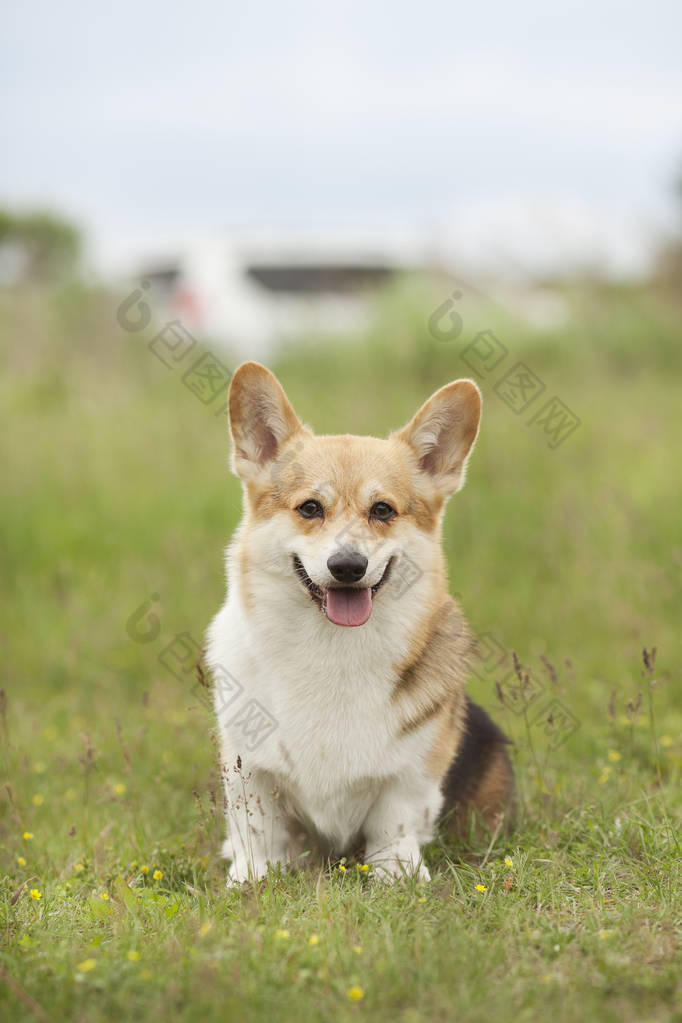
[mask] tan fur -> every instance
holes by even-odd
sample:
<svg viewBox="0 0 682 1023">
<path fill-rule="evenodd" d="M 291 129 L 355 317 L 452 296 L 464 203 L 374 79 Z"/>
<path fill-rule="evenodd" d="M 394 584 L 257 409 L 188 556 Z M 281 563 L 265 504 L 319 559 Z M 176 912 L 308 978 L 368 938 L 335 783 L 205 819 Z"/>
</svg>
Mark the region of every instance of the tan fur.
<svg viewBox="0 0 682 1023">
<path fill-rule="evenodd" d="M 374 500 L 386 500 L 396 508 L 400 517 L 411 521 L 423 531 L 433 532 L 438 526 L 443 502 L 432 498 L 429 487 L 421 494 L 415 475 L 414 457 L 404 443 L 394 438 L 385 439 L 352 436 L 313 436 L 301 428 L 283 447 L 269 474 L 264 479 L 247 483 L 249 509 L 256 519 L 266 520 L 277 511 L 287 510 L 294 514 L 297 506 L 309 496 L 333 494 L 333 500 L 328 504 L 329 518 L 333 519 L 346 512 L 357 517 L 367 517 L 367 499 L 360 492 L 368 480 L 376 480 L 378 485 Z M 391 528 L 389 523 L 372 522 L 370 527 L 373 531 Z M 298 528 L 305 528 L 303 519 Z"/>
<path fill-rule="evenodd" d="M 403 714 L 403 733 L 409 732 L 433 716 L 438 716 L 439 722 L 435 740 L 425 759 L 425 764 L 428 774 L 435 779 L 442 777 L 457 751 L 462 731 L 465 708 L 465 688 L 469 658 L 472 648 L 472 639 L 469 629 L 454 600 L 448 596 L 418 633 L 418 648 L 412 661 L 403 667 L 393 696 Z"/>
<path fill-rule="evenodd" d="M 495 754 L 485 773 L 481 779 L 472 800 L 472 807 L 486 819 L 490 819 L 497 816 L 508 805 L 514 794 L 514 782 L 509 757 L 505 750 L 499 750 Z"/>
<path fill-rule="evenodd" d="M 510 758 L 505 748 L 501 748 L 496 751 L 481 778 L 473 795 L 455 809 L 446 822 L 446 829 L 452 837 L 459 840 L 467 838 L 471 831 L 479 838 L 485 835 L 490 835 L 501 829 L 506 833 L 514 822 L 516 807 L 516 794 L 514 774 Z"/>
<path fill-rule="evenodd" d="M 249 583 L 250 572 L 248 551 L 246 546 L 242 546 L 239 551 L 238 558 L 240 575 L 243 582 L 243 597 L 245 606 L 249 612 L 253 612 L 254 602 Z"/>
</svg>

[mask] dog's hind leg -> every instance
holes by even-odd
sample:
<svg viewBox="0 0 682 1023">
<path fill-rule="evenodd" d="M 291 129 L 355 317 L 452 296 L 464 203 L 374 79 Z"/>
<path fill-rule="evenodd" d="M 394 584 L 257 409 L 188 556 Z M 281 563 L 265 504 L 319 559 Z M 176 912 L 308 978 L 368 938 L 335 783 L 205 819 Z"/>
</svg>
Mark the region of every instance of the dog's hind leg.
<svg viewBox="0 0 682 1023">
<path fill-rule="evenodd" d="M 504 825 L 508 827 L 513 818 L 516 800 L 514 774 L 507 747 L 510 741 L 482 708 L 467 698 L 467 706 L 463 738 L 442 783 L 444 798 L 441 819 L 447 832 L 456 838 L 462 838 L 467 834 L 471 816 L 491 834 Z"/>
</svg>

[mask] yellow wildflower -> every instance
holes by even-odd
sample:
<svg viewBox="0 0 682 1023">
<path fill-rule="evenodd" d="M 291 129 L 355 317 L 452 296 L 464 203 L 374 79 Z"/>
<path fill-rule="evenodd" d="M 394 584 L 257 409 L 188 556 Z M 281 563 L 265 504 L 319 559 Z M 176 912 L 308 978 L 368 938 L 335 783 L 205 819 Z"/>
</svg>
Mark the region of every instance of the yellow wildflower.
<svg viewBox="0 0 682 1023">
<path fill-rule="evenodd" d="M 42 794 L 35 794 L 32 798 L 33 805 L 37 807 L 41 806 L 44 802 L 44 798 Z"/>
<path fill-rule="evenodd" d="M 426 903 L 426 901 L 427 901 L 425 897 L 419 897 L 417 901 L 420 903 Z"/>
<path fill-rule="evenodd" d="M 363 949 L 364 948 L 360 945 L 357 945 L 353 946 L 353 951 L 358 955 L 362 955 Z"/>
<path fill-rule="evenodd" d="M 100 900 L 105 901 L 109 901 L 110 897 L 109 896 L 106 892 L 102 892 L 99 896 Z"/>
<path fill-rule="evenodd" d="M 150 868 L 149 867 L 149 866 L 145 864 L 140 867 L 141 872 L 144 874 L 148 873 Z"/>
<path fill-rule="evenodd" d="M 24 831 L 22 836 L 24 840 L 29 840 L 33 839 L 33 835 L 34 834 L 29 831 Z"/>
<path fill-rule="evenodd" d="M 608 751 L 608 759 L 613 763 L 618 763 L 621 759 L 621 754 L 618 750 L 612 749 Z"/>
<path fill-rule="evenodd" d="M 609 766 L 605 766 L 599 778 L 600 784 L 604 784 L 609 780 L 611 769 Z"/>
<path fill-rule="evenodd" d="M 484 885 L 479 883 L 480 884 L 476 884 L 475 889 L 476 891 L 481 892 L 486 892 L 488 888 Z"/>
<path fill-rule="evenodd" d="M 354 1001 L 359 1001 L 364 999 L 365 994 L 364 989 L 358 985 L 354 985 L 349 987 L 347 991 L 347 996 L 349 1000 Z"/>
<path fill-rule="evenodd" d="M 342 872 L 346 872 L 347 867 L 343 864 L 340 864 L 338 868 L 339 871 Z"/>
<path fill-rule="evenodd" d="M 30 896 L 33 900 L 38 901 L 42 898 L 42 892 L 39 890 L 34 888 L 30 890 Z"/>
<path fill-rule="evenodd" d="M 278 929 L 275 933 L 276 939 L 281 940 L 288 940 L 290 936 L 290 931 L 287 929 Z"/>
<path fill-rule="evenodd" d="M 134 949 L 132 949 L 127 952 L 127 959 L 132 962 L 137 962 L 140 958 L 140 952 Z"/>
<path fill-rule="evenodd" d="M 121 782 L 114 784 L 113 788 L 115 793 L 118 795 L 123 795 L 126 791 L 126 785 Z"/>
<path fill-rule="evenodd" d="M 320 939 L 318 935 L 317 934 L 313 934 L 309 937 L 308 942 L 309 946 L 315 946 L 319 943 Z"/>
<path fill-rule="evenodd" d="M 17 864 L 22 867 L 26 866 L 26 861 L 24 857 L 18 855 L 17 860 Z"/>
<path fill-rule="evenodd" d="M 78 970 L 83 973 L 89 972 L 95 968 L 98 962 L 93 958 L 89 958 L 78 964 Z"/>
<path fill-rule="evenodd" d="M 77 872 L 81 872 L 85 869 L 83 864 L 81 863 L 75 863 L 73 869 Z"/>
<path fill-rule="evenodd" d="M 507 856 L 506 856 L 504 861 L 506 866 L 510 868 L 513 867 L 513 861 L 511 857 Z"/>
<path fill-rule="evenodd" d="M 157 869 L 153 872 L 153 876 L 152 874 L 154 880 L 159 880 L 163 878 L 163 873 L 161 870 Z"/>
</svg>

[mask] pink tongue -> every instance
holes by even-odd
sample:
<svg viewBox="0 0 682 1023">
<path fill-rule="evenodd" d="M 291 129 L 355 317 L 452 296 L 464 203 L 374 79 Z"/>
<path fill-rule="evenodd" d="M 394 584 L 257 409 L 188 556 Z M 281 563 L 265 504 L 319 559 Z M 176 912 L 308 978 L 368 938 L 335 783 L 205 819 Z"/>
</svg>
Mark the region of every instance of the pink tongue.
<svg viewBox="0 0 682 1023">
<path fill-rule="evenodd" d="M 369 619 L 372 609 L 372 601 L 371 588 L 354 590 L 350 589 L 330 589 L 326 591 L 326 611 L 328 619 L 337 625 L 348 626 L 361 626 Z"/>
</svg>

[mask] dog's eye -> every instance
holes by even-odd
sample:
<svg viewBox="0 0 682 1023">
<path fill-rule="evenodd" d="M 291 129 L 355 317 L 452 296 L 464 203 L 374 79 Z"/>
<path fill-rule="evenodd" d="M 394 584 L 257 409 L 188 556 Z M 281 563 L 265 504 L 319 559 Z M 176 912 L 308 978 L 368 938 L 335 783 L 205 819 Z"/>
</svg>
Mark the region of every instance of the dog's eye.
<svg viewBox="0 0 682 1023">
<path fill-rule="evenodd" d="M 321 504 L 319 501 L 312 499 L 308 499 L 298 506 L 297 510 L 304 518 L 309 519 L 323 516 L 323 509 Z"/>
<path fill-rule="evenodd" d="M 380 501 L 373 505 L 370 511 L 370 517 L 382 521 L 387 521 L 393 518 L 397 514 L 391 505 L 386 502 Z"/>
</svg>

